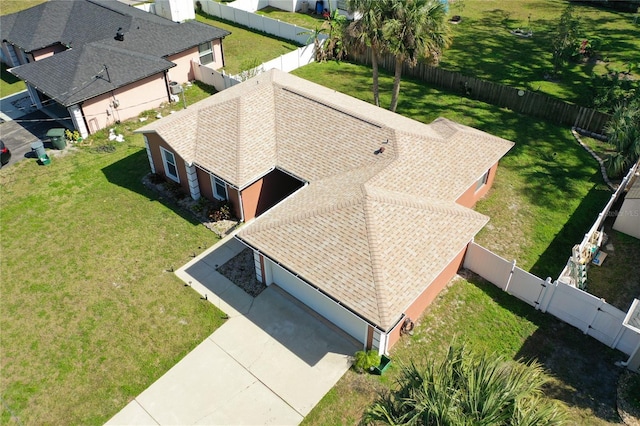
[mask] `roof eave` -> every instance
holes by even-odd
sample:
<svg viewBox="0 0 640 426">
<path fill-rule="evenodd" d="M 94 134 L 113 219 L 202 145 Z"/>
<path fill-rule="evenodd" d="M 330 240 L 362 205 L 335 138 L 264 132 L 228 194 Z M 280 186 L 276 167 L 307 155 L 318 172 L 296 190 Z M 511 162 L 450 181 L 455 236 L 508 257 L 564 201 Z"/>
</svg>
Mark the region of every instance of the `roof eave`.
<svg viewBox="0 0 640 426">
<path fill-rule="evenodd" d="M 114 85 L 113 89 L 106 90 L 100 93 L 85 97 L 72 100 L 73 102 L 68 103 L 58 102 L 65 106 L 69 106 L 74 105 L 105 94 L 115 90 L 119 89 L 128 85 L 134 83 L 152 76 L 167 71 L 167 70 L 176 66 L 173 62 L 170 66 L 155 72 L 147 74 L 142 77 L 118 85 Z"/>
</svg>

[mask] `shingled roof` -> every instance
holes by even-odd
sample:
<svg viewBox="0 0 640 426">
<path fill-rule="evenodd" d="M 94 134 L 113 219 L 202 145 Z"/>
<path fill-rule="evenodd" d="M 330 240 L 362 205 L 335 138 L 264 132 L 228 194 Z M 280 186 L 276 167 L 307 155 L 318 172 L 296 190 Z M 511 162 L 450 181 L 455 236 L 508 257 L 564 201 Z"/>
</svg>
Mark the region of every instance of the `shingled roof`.
<svg viewBox="0 0 640 426">
<path fill-rule="evenodd" d="M 139 129 L 143 133 L 156 132 L 184 159 L 214 173 L 238 188 L 244 188 L 275 167 L 298 176 L 308 184 L 259 217 L 240 232 L 238 238 L 273 259 L 368 321 L 386 330 L 392 327 L 403 312 L 456 256 L 486 223 L 489 218 L 454 202 L 513 146 L 511 142 L 441 118 L 427 125 L 277 70 L 272 70 L 246 82 L 230 88 L 170 116 Z"/>
<path fill-rule="evenodd" d="M 13 68 L 11 72 L 39 89 L 47 95 L 66 106 L 94 97 L 175 66 L 165 58 L 208 41 L 223 38 L 230 33 L 225 30 L 193 21 L 177 23 L 164 18 L 115 1 L 103 0 L 50 0 L 44 3 L 17 13 L 0 16 L 0 33 L 3 40 L 20 47 L 28 52 L 59 44 L 70 49 L 47 58 Z M 95 77 L 107 66 L 110 81 Z M 120 27 L 125 38 L 121 41 L 113 39 Z"/>
</svg>

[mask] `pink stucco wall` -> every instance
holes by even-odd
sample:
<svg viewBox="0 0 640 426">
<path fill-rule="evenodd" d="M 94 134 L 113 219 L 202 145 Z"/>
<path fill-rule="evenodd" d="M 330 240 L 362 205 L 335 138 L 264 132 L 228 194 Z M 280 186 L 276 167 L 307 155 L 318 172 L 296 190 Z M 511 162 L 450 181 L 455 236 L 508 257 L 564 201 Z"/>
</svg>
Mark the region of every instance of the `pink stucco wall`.
<svg viewBox="0 0 640 426">
<path fill-rule="evenodd" d="M 492 185 L 497 171 L 498 163 L 495 163 L 491 168 L 488 175 L 486 184 L 479 189 L 477 189 L 477 184 L 476 182 L 463 193 L 456 201 L 457 203 L 469 208 L 473 208 L 478 200 L 485 196 L 490 189 Z"/>
<path fill-rule="evenodd" d="M 33 61 L 37 61 L 53 55 L 66 50 L 66 47 L 60 44 L 56 44 L 56 45 L 37 50 L 31 53 Z"/>
<path fill-rule="evenodd" d="M 175 81 L 181 84 L 194 79 L 193 73 L 191 69 L 191 59 L 198 60 L 198 47 L 193 48 L 166 58 L 170 61 L 176 64 L 176 67 L 171 68 L 168 72 L 171 81 Z"/>
<path fill-rule="evenodd" d="M 122 121 L 136 116 L 143 111 L 158 107 L 161 103 L 169 101 L 168 87 L 162 72 L 120 88 L 114 91 L 89 100 L 82 103 L 82 110 L 90 133 L 94 133 L 98 130 L 113 124 L 117 121 Z M 113 100 L 117 100 L 119 104 L 117 108 L 113 107 Z"/>
<path fill-rule="evenodd" d="M 199 61 L 199 53 L 197 45 L 196 47 L 171 56 L 166 59 L 176 64 L 176 67 L 170 69 L 168 73 L 171 81 L 175 81 L 181 84 L 195 79 L 191 66 L 191 60 Z M 221 40 L 212 40 L 212 47 L 214 54 L 214 62 L 207 65 L 215 69 L 224 67 Z"/>
</svg>

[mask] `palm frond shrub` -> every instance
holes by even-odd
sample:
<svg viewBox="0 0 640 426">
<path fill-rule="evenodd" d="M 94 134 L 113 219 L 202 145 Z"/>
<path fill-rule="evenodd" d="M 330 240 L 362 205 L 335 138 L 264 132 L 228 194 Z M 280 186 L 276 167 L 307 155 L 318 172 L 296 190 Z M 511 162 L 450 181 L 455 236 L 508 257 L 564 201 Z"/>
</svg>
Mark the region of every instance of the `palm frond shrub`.
<svg viewBox="0 0 640 426">
<path fill-rule="evenodd" d="M 504 425 L 515 426 L 544 425 L 562 425 L 565 420 L 564 414 L 558 405 L 544 398 L 541 389 L 549 380 L 541 365 L 536 362 L 524 363 L 505 359 L 497 354 L 475 353 L 467 350 L 464 346 L 452 345 L 442 360 L 429 362 L 422 370 L 413 363 L 402 367 L 395 390 L 381 394 L 366 411 L 362 421 L 366 424 L 411 425 Z"/>
</svg>

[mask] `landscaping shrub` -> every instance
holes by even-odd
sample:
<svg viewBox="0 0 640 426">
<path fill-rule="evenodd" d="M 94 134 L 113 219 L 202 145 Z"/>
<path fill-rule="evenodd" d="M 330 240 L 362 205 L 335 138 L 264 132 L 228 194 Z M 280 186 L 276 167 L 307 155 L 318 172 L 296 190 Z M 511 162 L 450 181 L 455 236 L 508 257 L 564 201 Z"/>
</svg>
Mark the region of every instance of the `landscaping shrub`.
<svg viewBox="0 0 640 426">
<path fill-rule="evenodd" d="M 380 355 L 376 351 L 370 350 L 368 351 L 357 351 L 354 355 L 354 361 L 353 368 L 356 372 L 361 373 L 368 372 L 372 368 L 378 366 L 380 362 Z"/>
<path fill-rule="evenodd" d="M 167 190 L 174 198 L 178 200 L 183 199 L 186 195 L 179 183 L 172 181 L 168 181 L 164 184 Z"/>
<path fill-rule="evenodd" d="M 209 209 L 208 216 L 211 220 L 215 222 L 223 220 L 231 220 L 233 217 L 231 213 L 231 207 L 228 201 L 218 201 Z"/>
</svg>

